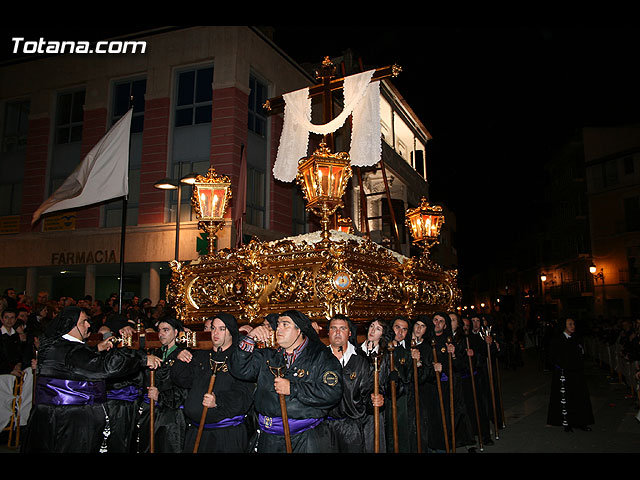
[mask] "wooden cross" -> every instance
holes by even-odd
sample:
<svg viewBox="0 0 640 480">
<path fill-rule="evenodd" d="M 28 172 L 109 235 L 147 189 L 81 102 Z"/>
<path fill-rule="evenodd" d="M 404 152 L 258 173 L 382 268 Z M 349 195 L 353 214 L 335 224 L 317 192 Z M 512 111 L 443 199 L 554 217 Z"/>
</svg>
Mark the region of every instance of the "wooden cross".
<svg viewBox="0 0 640 480">
<path fill-rule="evenodd" d="M 319 80 L 319 84 L 309 88 L 309 98 L 322 96 L 323 123 L 329 123 L 333 118 L 333 96 L 332 92 L 343 89 L 344 81 L 344 77 L 335 78 L 336 67 L 327 55 L 322 63 L 321 68 L 316 71 L 316 79 Z M 375 70 L 370 81 L 378 81 L 390 77 L 397 77 L 402 70 L 401 66 L 395 65 L 379 68 Z M 283 107 L 285 102 L 282 96 L 278 96 L 267 100 L 263 106 L 264 110 L 271 111 L 277 108 Z M 334 150 L 333 139 L 333 134 L 324 135 L 323 141 L 332 152 Z"/>
</svg>

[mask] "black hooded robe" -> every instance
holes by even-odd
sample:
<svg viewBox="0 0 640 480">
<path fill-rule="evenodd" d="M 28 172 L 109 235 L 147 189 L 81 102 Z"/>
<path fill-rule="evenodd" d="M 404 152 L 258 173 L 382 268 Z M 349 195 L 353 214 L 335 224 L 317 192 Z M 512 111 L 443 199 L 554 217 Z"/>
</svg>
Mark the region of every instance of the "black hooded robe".
<svg viewBox="0 0 640 480">
<path fill-rule="evenodd" d="M 550 357 L 552 364 L 552 379 L 547 424 L 558 426 L 584 428 L 595 423 L 589 392 L 584 373 L 584 350 L 580 341 L 575 334 L 567 338 L 563 332 L 551 339 L 550 348 Z"/>
<path fill-rule="evenodd" d="M 156 349 L 151 353 L 164 360 L 161 365 L 155 372 L 154 379 L 154 385 L 158 390 L 158 399 L 154 406 L 154 450 L 158 453 L 181 453 L 184 447 L 186 424 L 183 409 L 183 405 L 189 390 L 174 384 L 171 378 L 171 368 L 176 361 L 179 353 L 183 348 L 177 345 L 164 359 L 162 349 Z M 145 392 L 140 409 L 137 452 L 147 454 L 150 450 L 150 401 Z M 150 371 L 146 371 L 144 392 L 150 384 Z"/>
<path fill-rule="evenodd" d="M 231 370 L 233 374 L 248 381 L 256 382 L 256 390 L 254 398 L 255 408 L 259 416 L 261 432 L 258 439 L 257 449 L 258 453 L 286 453 L 286 445 L 284 436 L 277 427 L 282 420 L 282 413 L 279 396 L 274 389 L 274 375 L 271 368 L 282 368 L 286 379 L 290 381 L 291 392 L 285 399 L 291 434 L 292 452 L 297 453 L 335 453 L 330 431 L 324 420 L 330 410 L 340 402 L 343 391 L 343 382 L 340 363 L 319 339 L 307 316 L 297 311 L 285 311 L 281 316 L 289 316 L 300 329 L 306 341 L 291 364 L 287 367 L 284 355 L 284 349 L 255 348 L 255 342 L 246 336 L 240 340 L 241 347 L 232 351 Z M 299 433 L 295 427 L 303 422 L 304 426 Z"/>
<path fill-rule="evenodd" d="M 107 351 L 99 352 L 96 346 L 88 346 L 83 342 L 71 340 L 63 336 L 75 326 L 79 317 L 80 308 L 68 306 L 50 325 L 43 339 L 39 353 L 35 389 L 35 401 L 31 410 L 21 449 L 22 453 L 97 453 L 106 446 L 104 436 L 108 431 L 108 418 L 104 406 L 106 398 L 105 380 L 130 374 L 145 368 L 147 360 L 143 351 L 113 348 Z"/>
</svg>

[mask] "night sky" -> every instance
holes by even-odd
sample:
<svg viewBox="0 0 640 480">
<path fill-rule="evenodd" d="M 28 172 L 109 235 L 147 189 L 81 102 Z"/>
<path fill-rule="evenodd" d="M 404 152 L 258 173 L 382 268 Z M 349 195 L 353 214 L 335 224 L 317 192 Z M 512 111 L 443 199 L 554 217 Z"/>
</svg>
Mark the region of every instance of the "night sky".
<svg viewBox="0 0 640 480">
<path fill-rule="evenodd" d="M 444 203 L 456 213 L 460 270 L 464 276 L 483 271 L 493 260 L 497 251 L 505 251 L 520 230 L 528 209 L 534 208 L 544 181 L 541 166 L 552 150 L 577 129 L 584 126 L 601 126 L 640 122 L 640 82 L 636 73 L 640 43 L 640 27 L 623 26 L 584 26 L 556 27 L 533 26 L 485 27 L 467 26 L 425 27 L 407 26 L 274 26 L 274 41 L 298 63 L 319 62 L 326 56 L 339 57 L 348 47 L 361 57 L 365 68 L 375 68 L 397 63 L 404 71 L 392 81 L 432 135 L 426 153 L 431 201 Z M 46 29 L 13 27 L 4 31 L 5 39 L 19 31 L 25 36 L 40 33 L 58 39 L 63 31 L 66 39 L 90 40 L 86 29 Z M 10 41 L 4 41 L 4 58 L 8 57 Z M 118 27 L 122 31 L 133 27 Z"/>
<path fill-rule="evenodd" d="M 542 164 L 560 144 L 581 127 L 638 123 L 640 119 L 640 83 L 636 72 L 640 38 L 640 28 L 623 27 L 422 27 L 380 27 L 330 28 L 336 41 L 314 40 L 328 37 L 309 27 L 276 27 L 275 39 L 297 62 L 316 61 L 326 55 L 337 56 L 347 47 L 361 57 L 366 69 L 398 63 L 404 71 L 392 81 L 432 135 L 426 151 L 431 201 L 445 203 L 457 215 L 458 249 L 461 276 L 467 277 L 485 270 L 500 252 L 505 257 L 528 220 L 529 210 L 537 207 L 545 180 Z"/>
</svg>

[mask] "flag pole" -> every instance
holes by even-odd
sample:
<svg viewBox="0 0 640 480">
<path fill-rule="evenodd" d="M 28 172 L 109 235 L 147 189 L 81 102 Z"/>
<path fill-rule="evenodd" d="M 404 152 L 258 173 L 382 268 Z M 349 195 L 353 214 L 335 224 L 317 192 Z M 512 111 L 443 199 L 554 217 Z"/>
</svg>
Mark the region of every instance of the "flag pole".
<svg viewBox="0 0 640 480">
<path fill-rule="evenodd" d="M 120 271 L 119 278 L 118 309 L 118 313 L 122 316 L 122 302 L 123 290 L 124 274 L 125 240 L 127 213 L 127 206 L 128 200 L 126 194 L 123 198 L 121 228 L 120 251 Z M 127 172 L 129 168 L 131 140 L 131 136 L 129 134 L 129 148 L 127 154 Z M 133 96 L 130 96 L 130 109 L 133 109 Z"/>
</svg>

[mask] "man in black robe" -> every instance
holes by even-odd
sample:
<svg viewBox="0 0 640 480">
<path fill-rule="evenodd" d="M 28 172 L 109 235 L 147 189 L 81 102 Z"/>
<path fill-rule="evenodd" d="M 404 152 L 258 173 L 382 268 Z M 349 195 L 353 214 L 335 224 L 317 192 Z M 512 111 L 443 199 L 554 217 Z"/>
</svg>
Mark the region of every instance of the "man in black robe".
<svg viewBox="0 0 640 480">
<path fill-rule="evenodd" d="M 154 383 L 151 387 L 151 371 L 147 371 L 145 377 L 145 388 L 147 393 L 143 397 L 140 412 L 138 436 L 138 453 L 150 453 L 150 401 L 154 400 L 154 451 L 158 453 L 179 453 L 183 451 L 185 436 L 186 425 L 182 407 L 186 398 L 188 390 L 174 384 L 171 378 L 171 369 L 183 347 L 176 342 L 179 332 L 185 331 L 183 325 L 173 317 L 164 317 L 158 324 L 158 338 L 162 346 L 151 353 L 162 359 L 162 364 L 154 373 Z"/>
<path fill-rule="evenodd" d="M 409 320 L 403 316 L 396 316 L 392 322 L 392 329 L 394 337 L 391 343 L 392 349 L 393 367 L 390 366 L 390 372 L 385 389 L 385 400 L 387 407 L 385 417 L 385 432 L 387 443 L 387 452 L 395 452 L 394 420 L 397 426 L 398 436 L 398 445 L 397 452 L 402 453 L 417 453 L 417 437 L 415 387 L 413 363 L 417 361 L 418 380 L 419 384 L 425 381 L 425 372 L 422 366 L 421 354 L 419 348 L 412 348 Z M 396 410 L 396 416 L 393 415 L 392 392 L 395 384 Z"/>
<path fill-rule="evenodd" d="M 334 453 L 331 438 L 325 419 L 330 409 L 340 402 L 344 390 L 340 363 L 320 340 L 309 318 L 298 310 L 287 310 L 278 317 L 276 332 L 277 349 L 255 347 L 257 342 L 266 342 L 271 338 L 272 330 L 268 322 L 249 331 L 240 341 L 240 348 L 233 352 L 231 368 L 233 374 L 250 381 L 258 382 L 254 399 L 260 430 L 257 447 L 258 453 L 283 453 L 287 451 L 280 397 L 284 398 L 293 453 Z"/>
<path fill-rule="evenodd" d="M 328 325 L 329 348 L 342 365 L 343 393 L 340 403 L 329 411 L 327 424 L 332 432 L 332 436 L 336 442 L 338 453 L 366 453 L 364 428 L 367 413 L 372 414 L 375 407 L 383 407 L 384 399 L 381 394 L 374 395 L 374 385 L 373 370 L 365 354 L 356 345 L 356 328 L 349 318 L 344 315 L 338 314 L 331 319 Z"/>
<path fill-rule="evenodd" d="M 89 346 L 83 341 L 88 338 L 90 326 L 89 318 L 82 309 L 72 306 L 65 308 L 48 326 L 40 342 L 35 389 L 35 401 L 31 410 L 21 451 L 28 453 L 97 453 L 106 447 L 105 435 L 109 435 L 108 418 L 104 405 L 106 398 L 106 379 L 124 376 L 147 367 L 156 369 L 160 362 L 158 358 L 137 350 L 114 348 L 114 344 L 107 339 L 96 346 Z"/>
<path fill-rule="evenodd" d="M 468 340 L 467 358 L 471 358 L 471 367 L 467 364 L 462 367 L 461 377 L 467 411 L 471 419 L 471 423 L 474 435 L 478 437 L 484 447 L 495 444 L 491 438 L 490 423 L 490 412 L 491 408 L 486 373 L 487 367 L 486 344 L 479 334 L 473 334 L 471 319 L 463 318 L 463 325 L 465 348 Z"/>
<path fill-rule="evenodd" d="M 233 354 L 237 349 L 238 326 L 234 315 L 220 312 L 205 321 L 211 334 L 212 350 L 181 351 L 171 369 L 171 381 L 178 386 L 189 390 L 184 403 L 184 413 L 187 424 L 183 452 L 188 453 L 194 452 L 203 411 L 206 407 L 206 414 L 197 451 L 204 453 L 247 453 L 249 448 L 249 434 L 246 419 L 252 403 L 254 385 L 232 374 Z M 213 378 L 213 391 L 208 391 Z"/>
<path fill-rule="evenodd" d="M 460 378 L 461 365 L 467 362 L 464 351 L 460 345 L 455 342 L 450 316 L 445 312 L 436 312 L 433 316 L 430 337 L 432 344 L 426 362 L 430 367 L 428 371 L 428 381 L 431 386 L 428 419 L 429 426 L 428 445 L 429 451 L 436 452 L 454 451 L 458 447 L 472 446 L 475 444 L 468 415 L 464 401 Z M 440 381 L 442 396 L 442 402 L 437 387 L 438 377 Z M 453 394 L 453 413 L 451 409 L 451 390 Z M 444 409 L 444 427 L 442 407 Z"/>
<path fill-rule="evenodd" d="M 563 426 L 566 432 L 572 432 L 576 428 L 586 431 L 591 431 L 590 425 L 595 424 L 588 387 L 584 374 L 584 350 L 581 340 L 575 333 L 576 327 L 573 319 L 567 318 L 563 323 L 564 329 L 551 340 L 550 349 L 550 358 L 553 370 L 547 424 L 557 426 Z"/>
</svg>

